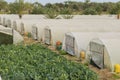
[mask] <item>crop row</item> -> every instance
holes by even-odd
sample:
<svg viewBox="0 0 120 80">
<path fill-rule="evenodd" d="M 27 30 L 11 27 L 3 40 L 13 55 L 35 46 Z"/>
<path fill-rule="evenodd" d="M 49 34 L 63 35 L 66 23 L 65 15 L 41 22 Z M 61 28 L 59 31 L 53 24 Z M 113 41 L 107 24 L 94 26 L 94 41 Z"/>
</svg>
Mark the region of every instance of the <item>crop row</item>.
<svg viewBox="0 0 120 80">
<path fill-rule="evenodd" d="M 39 44 L 35 44 L 33 45 L 29 45 L 25 46 L 21 45 L 18 46 L 14 45 L 9 45 L 5 46 L 5 45 L 0 46 L 0 74 L 3 80 L 97 80 L 97 76 L 94 72 L 90 70 L 85 66 L 81 64 L 79 64 L 69 61 L 63 57 L 58 54 L 55 53 L 45 47 L 44 47 Z"/>
</svg>

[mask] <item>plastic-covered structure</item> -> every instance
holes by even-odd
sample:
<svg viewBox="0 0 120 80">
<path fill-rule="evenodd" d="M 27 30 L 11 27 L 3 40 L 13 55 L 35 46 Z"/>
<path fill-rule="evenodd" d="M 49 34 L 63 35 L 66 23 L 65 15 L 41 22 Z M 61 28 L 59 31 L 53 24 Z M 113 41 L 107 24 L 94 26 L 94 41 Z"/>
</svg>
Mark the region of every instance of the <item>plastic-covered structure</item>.
<svg viewBox="0 0 120 80">
<path fill-rule="evenodd" d="M 62 20 L 60 24 L 60 22 L 57 22 L 54 24 L 45 25 L 48 27 L 45 27 L 44 32 L 44 36 L 43 34 L 44 38 L 44 43 L 48 44 L 55 45 L 56 41 L 61 41 L 62 43 L 65 33 L 70 32 L 120 32 L 120 25 L 119 27 L 120 23 L 119 20 L 106 20 L 108 21 L 104 20 L 102 21 L 101 19 L 100 21 L 94 20 L 84 21 L 80 20 L 82 21 L 76 20 L 63 20 L 63 21 Z M 63 22 L 63 24 L 61 23 Z"/>
<path fill-rule="evenodd" d="M 80 57 L 80 53 L 81 51 L 85 51 L 86 52 L 89 47 L 88 46 L 90 42 L 93 38 L 99 38 L 97 37 L 106 38 L 111 38 L 109 39 L 113 38 L 117 38 L 119 36 L 120 38 L 120 33 L 118 32 L 68 32 L 70 33 L 66 33 L 63 41 L 62 49 L 66 51 L 68 53 L 72 55 L 74 55 L 78 57 L 79 58 Z M 86 55 L 87 57 L 87 54 Z"/>
<path fill-rule="evenodd" d="M 90 41 L 88 52 L 89 52 L 91 59 L 99 68 L 106 68 L 112 71 L 114 71 L 114 68 L 115 64 L 120 64 L 120 57 L 119 59 L 120 53 L 119 55 L 120 51 L 120 48 L 119 50 L 120 46 L 119 44 L 120 42 L 120 37 L 119 39 L 120 36 L 119 36 L 115 38 L 104 38 L 106 37 L 102 38 L 96 38 Z"/>
<path fill-rule="evenodd" d="M 1 37 L 0 35 L 1 39 L 0 37 L 1 42 L 0 40 L 1 44 L 3 43 L 4 44 L 5 43 L 6 44 L 10 42 L 12 44 L 16 44 L 22 42 L 23 42 L 23 37 L 16 31 L 11 28 L 7 28 L 3 26 L 0 26 L 0 31 Z"/>
</svg>

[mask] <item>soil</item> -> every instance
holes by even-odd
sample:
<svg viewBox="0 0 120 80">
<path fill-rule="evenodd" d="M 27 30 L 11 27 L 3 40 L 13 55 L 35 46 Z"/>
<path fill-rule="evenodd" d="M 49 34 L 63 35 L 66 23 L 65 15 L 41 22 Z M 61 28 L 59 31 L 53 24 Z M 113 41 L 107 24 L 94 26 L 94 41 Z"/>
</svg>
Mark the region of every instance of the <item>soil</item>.
<svg viewBox="0 0 120 80">
<path fill-rule="evenodd" d="M 25 46 L 27 44 L 34 44 L 39 42 L 36 40 L 31 39 L 33 38 L 29 38 L 26 36 L 22 37 L 24 38 L 24 42 Z"/>
<path fill-rule="evenodd" d="M 118 77 L 116 78 L 114 77 L 114 73 L 111 73 L 109 70 L 105 69 L 99 69 L 96 67 L 90 64 L 88 64 L 88 67 L 99 75 L 99 77 L 98 75 L 99 80 L 120 80 L 120 76 L 120 75 L 116 75 L 119 76 L 119 79 Z M 77 63 L 81 63 L 80 64 L 85 62 L 81 62 L 80 59 L 77 58 L 68 54 L 65 55 L 61 55 L 64 57 L 69 60 L 73 61 Z M 28 36 L 24 36 L 24 44 L 34 44 L 39 42 L 37 41 L 32 39 L 27 37 Z M 54 47 L 50 46 L 48 46 L 48 48 L 57 53 L 58 54 L 59 54 L 59 50 L 58 52 Z M 47 45 L 42 44 L 45 46 Z"/>
</svg>

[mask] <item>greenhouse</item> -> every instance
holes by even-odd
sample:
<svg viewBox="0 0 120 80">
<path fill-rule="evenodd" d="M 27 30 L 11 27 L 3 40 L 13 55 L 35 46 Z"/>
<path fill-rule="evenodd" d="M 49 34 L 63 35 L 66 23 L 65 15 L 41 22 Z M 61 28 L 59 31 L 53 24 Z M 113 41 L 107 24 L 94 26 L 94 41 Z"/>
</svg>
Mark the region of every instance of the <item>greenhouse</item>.
<svg viewBox="0 0 120 80">
<path fill-rule="evenodd" d="M 45 24 L 40 23 L 38 24 L 33 24 L 32 27 L 32 38 L 39 41 L 42 41 L 43 33 L 45 25 Z"/>
<path fill-rule="evenodd" d="M 105 20 L 109 19 L 110 20 L 117 19 L 117 16 L 115 15 L 76 15 L 72 18 L 75 19 L 107 19 Z"/>
<path fill-rule="evenodd" d="M 99 37 L 104 38 L 109 38 L 107 39 L 111 38 L 109 39 L 120 37 L 120 33 L 118 32 L 68 32 L 70 33 L 66 33 L 64 39 L 62 47 L 63 51 L 64 50 L 71 55 L 77 56 L 79 59 L 80 55 L 80 52 L 84 51 L 85 53 L 89 47 L 88 48 L 89 43 L 91 40 L 91 39 Z M 88 56 L 86 53 L 86 58 Z"/>
<path fill-rule="evenodd" d="M 24 34 L 26 32 L 32 33 L 32 25 L 36 24 L 41 22 L 41 20 L 37 19 L 33 20 L 25 20 L 20 23 L 20 30 L 19 30 L 21 34 Z"/>
<path fill-rule="evenodd" d="M 40 20 L 40 22 L 36 24 L 35 23 L 32 27 L 32 33 L 33 39 L 40 41 L 42 40 L 44 33 L 43 35 L 44 31 L 44 28 L 48 26 L 48 25 L 51 26 L 49 25 L 54 26 L 55 23 L 57 28 L 57 26 L 60 27 L 57 25 L 61 24 L 60 25 L 64 24 L 68 24 L 63 22 L 67 21 L 62 19 L 63 20 L 59 20 L 47 19 L 46 20 L 44 19 L 42 20 Z"/>
<path fill-rule="evenodd" d="M 44 18 L 43 15 L 23 15 L 22 19 L 20 19 L 18 15 L 2 15 L 4 20 L 4 24 L 2 24 L 8 27 L 11 27 L 13 25 L 13 21 L 16 20 L 25 20 L 38 19 L 43 19 Z"/>
<path fill-rule="evenodd" d="M 47 44 L 55 45 L 56 41 L 60 41 L 62 42 L 63 40 L 63 36 L 64 38 L 65 33 L 70 32 L 119 32 L 120 30 L 120 22 L 117 20 L 112 20 L 114 21 L 110 20 L 105 21 L 107 20 L 105 20 L 101 21 L 103 20 L 98 21 L 92 20 L 94 21 L 87 21 L 89 22 L 85 21 L 87 22 L 83 21 L 79 22 L 79 20 L 69 20 L 67 21 L 63 20 L 63 23 L 66 23 L 64 24 L 62 24 L 62 20 L 60 24 L 58 21 L 58 23 L 50 25 L 51 24 L 47 25 L 45 26 L 47 26 L 44 30 L 44 36 L 43 34 L 44 38 L 44 42 Z"/>
<path fill-rule="evenodd" d="M 106 68 L 110 70 L 110 71 L 114 71 L 114 67 L 116 64 L 120 64 L 120 57 L 119 59 L 120 53 L 119 55 L 120 51 L 120 48 L 119 50 L 120 46 L 118 43 L 120 43 L 120 37 L 119 39 L 120 36 L 116 37 L 118 38 L 104 38 L 106 37 L 102 38 L 97 38 L 90 41 L 88 52 L 89 52 L 91 59 L 99 68 Z"/>
<path fill-rule="evenodd" d="M 10 28 L 5 28 L 4 26 L 0 26 L 0 36 L 1 34 L 0 38 L 1 36 L 0 41 L 1 45 L 3 43 L 8 44 L 6 43 L 16 44 L 22 42 L 23 42 L 23 37 L 16 31 Z"/>
</svg>

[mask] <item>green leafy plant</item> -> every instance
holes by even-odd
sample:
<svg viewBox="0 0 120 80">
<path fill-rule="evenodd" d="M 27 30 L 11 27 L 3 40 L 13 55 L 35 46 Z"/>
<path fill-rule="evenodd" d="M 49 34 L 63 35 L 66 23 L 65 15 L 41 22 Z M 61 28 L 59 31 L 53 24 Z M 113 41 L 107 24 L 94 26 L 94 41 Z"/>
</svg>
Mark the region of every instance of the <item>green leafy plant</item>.
<svg viewBox="0 0 120 80">
<path fill-rule="evenodd" d="M 32 35 L 29 31 L 27 35 L 29 39 L 30 37 L 31 39 Z"/>
<path fill-rule="evenodd" d="M 61 16 L 65 19 L 71 19 L 75 16 L 71 15 L 63 15 Z"/>
<path fill-rule="evenodd" d="M 120 79 L 120 75 L 118 74 L 113 74 L 113 78 L 116 80 L 116 79 Z"/>
<path fill-rule="evenodd" d="M 2 78 L 2 80 L 98 80 L 96 73 L 88 69 L 88 67 L 87 67 L 82 64 L 78 64 L 68 60 L 60 55 L 55 53 L 39 44 L 35 44 L 31 45 L 25 45 L 27 46 L 21 45 L 1 45 L 0 48 L 0 74 Z"/>
<path fill-rule="evenodd" d="M 59 15 L 54 9 L 50 8 L 48 10 L 47 8 L 46 14 L 46 18 L 50 19 L 54 19 L 57 18 L 58 14 Z"/>
<path fill-rule="evenodd" d="M 62 55 L 66 55 L 68 53 L 66 51 L 62 50 L 61 50 L 58 52 Z"/>
</svg>

